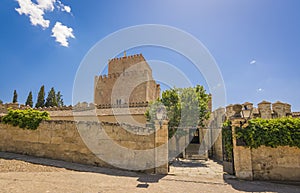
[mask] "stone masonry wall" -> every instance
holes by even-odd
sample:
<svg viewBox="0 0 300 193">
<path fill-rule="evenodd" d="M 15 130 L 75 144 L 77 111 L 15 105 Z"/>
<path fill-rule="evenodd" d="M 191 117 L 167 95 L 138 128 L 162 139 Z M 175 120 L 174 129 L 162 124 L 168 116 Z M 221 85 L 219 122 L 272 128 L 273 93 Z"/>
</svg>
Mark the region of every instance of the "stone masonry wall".
<svg viewBox="0 0 300 193">
<path fill-rule="evenodd" d="M 4 151 L 25 154 L 29 155 L 85 164 L 107 167 L 115 167 L 119 164 L 110 165 L 115 161 L 119 161 L 123 164 L 128 164 L 129 169 L 138 164 L 142 168 L 154 163 L 157 158 L 153 148 L 159 146 L 168 139 L 167 126 L 157 130 L 155 134 L 145 128 L 135 127 L 113 123 L 83 122 L 77 122 L 77 128 L 74 121 L 43 121 L 36 130 L 23 129 L 6 124 L 0 123 L 0 151 Z M 133 150 L 144 150 L 149 149 L 150 154 L 143 159 L 139 158 L 137 154 L 133 152 L 116 154 L 110 145 L 106 143 L 108 139 L 115 144 L 126 149 Z M 103 155 L 108 159 L 98 159 L 99 155 Z M 160 171 L 167 172 L 167 165 Z M 147 171 L 151 172 L 155 170 L 151 168 Z M 104 134 L 109 137 L 104 138 Z M 93 151 L 89 151 L 92 147 Z M 136 163 L 138 159 L 140 162 Z M 157 165 L 158 168 L 162 166 Z M 97 143 L 91 143 L 96 141 Z"/>
<path fill-rule="evenodd" d="M 249 118 L 254 118 L 259 117 L 265 119 L 277 118 L 282 117 L 288 116 L 292 115 L 291 109 L 291 105 L 287 103 L 285 103 L 278 101 L 274 103 L 272 103 L 267 101 L 263 101 L 259 103 L 258 102 L 257 108 L 252 106 L 254 105 L 253 104 L 248 102 L 244 102 L 246 103 L 242 104 L 243 108 L 243 112 L 251 111 L 251 117 Z M 229 118 L 234 115 L 233 106 L 234 105 L 228 105 L 226 108 L 226 117 Z"/>
<path fill-rule="evenodd" d="M 87 164 L 104 166 L 109 167 L 109 165 L 104 162 L 96 157 L 86 146 L 82 140 L 76 128 L 76 125 L 71 121 L 46 121 L 41 123 L 38 129 L 34 130 L 22 129 L 18 127 L 14 127 L 10 125 L 0 123 L 0 150 L 5 151 L 30 155 L 73 162 Z"/>
<path fill-rule="evenodd" d="M 156 100 L 159 96 L 159 91 L 158 87 L 152 76 L 152 71 L 149 65 L 141 54 L 137 54 L 139 55 L 126 56 L 119 58 L 115 58 L 109 61 L 108 66 L 108 75 L 96 76 L 94 80 L 94 103 L 99 105 L 108 104 L 126 104 L 135 102 L 152 101 Z"/>
<path fill-rule="evenodd" d="M 216 160 L 221 161 L 223 160 L 222 140 L 222 126 L 225 119 L 225 109 L 223 108 L 219 108 L 212 112 L 210 116 L 210 119 L 208 127 L 210 130 L 210 138 L 212 141 L 210 145 L 211 147 L 211 156 L 215 158 Z"/>
<path fill-rule="evenodd" d="M 262 146 L 258 148 L 251 150 L 252 161 L 253 179 L 266 180 L 279 180 L 300 181 L 300 148 L 294 147 L 284 146 L 280 146 L 276 148 Z"/>
<path fill-rule="evenodd" d="M 237 146 L 235 137 L 233 137 L 233 144 L 234 164 L 235 174 L 239 179 L 254 180 L 266 180 L 289 181 L 300 181 L 300 148 L 294 147 L 285 146 L 281 146 L 274 148 L 269 147 L 261 146 L 256 149 L 253 149 L 242 146 Z M 238 127 L 239 127 L 240 122 L 244 120 L 239 118 L 234 119 L 233 117 L 232 122 L 233 127 Z"/>
</svg>

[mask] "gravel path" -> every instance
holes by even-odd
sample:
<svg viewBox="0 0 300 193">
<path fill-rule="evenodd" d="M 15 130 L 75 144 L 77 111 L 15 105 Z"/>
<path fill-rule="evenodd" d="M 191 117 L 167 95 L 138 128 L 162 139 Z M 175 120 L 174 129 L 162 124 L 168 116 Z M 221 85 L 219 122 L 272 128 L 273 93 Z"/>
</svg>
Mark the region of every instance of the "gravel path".
<svg viewBox="0 0 300 193">
<path fill-rule="evenodd" d="M 40 165 L 18 160 L 10 160 L 0 159 L 0 173 L 7 172 L 64 172 L 67 170 L 64 168 L 60 168 L 48 166 Z"/>
<path fill-rule="evenodd" d="M 218 164 L 212 161 L 204 162 L 192 162 L 184 161 L 178 162 L 171 166 L 171 171 L 170 175 L 153 175 L 96 167 L 60 161 L 8 153 L 0 152 L 0 192 L 6 193 L 17 192 L 29 192 L 34 193 L 49 192 L 94 192 L 96 193 L 103 192 L 190 192 L 205 193 L 214 192 L 268 192 L 291 193 L 300 193 L 300 186 L 277 184 L 268 182 L 248 181 L 240 181 L 223 174 Z M 205 167 L 200 167 L 204 165 L 205 163 Z"/>
</svg>

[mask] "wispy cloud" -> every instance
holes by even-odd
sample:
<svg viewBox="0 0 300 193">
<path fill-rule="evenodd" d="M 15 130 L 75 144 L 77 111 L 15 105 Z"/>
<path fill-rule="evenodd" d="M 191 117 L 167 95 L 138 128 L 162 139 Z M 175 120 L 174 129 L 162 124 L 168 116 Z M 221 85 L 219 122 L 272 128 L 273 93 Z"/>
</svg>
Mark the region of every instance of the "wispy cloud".
<svg viewBox="0 0 300 193">
<path fill-rule="evenodd" d="M 252 60 L 251 62 L 250 60 L 250 64 L 256 64 L 256 60 Z"/>
<path fill-rule="evenodd" d="M 51 36 L 56 38 L 56 41 L 60 43 L 63 46 L 68 47 L 68 38 L 75 38 L 74 34 L 73 33 L 73 29 L 66 26 L 59 22 L 56 22 L 55 26 L 52 29 L 52 34 Z"/>
<path fill-rule="evenodd" d="M 62 2 L 58 0 L 57 3 L 57 8 L 62 11 L 69 13 L 71 13 L 71 7 L 63 4 Z"/>
<path fill-rule="evenodd" d="M 265 90 L 261 88 L 259 88 L 255 91 L 259 92 L 263 92 Z"/>
<path fill-rule="evenodd" d="M 32 0 L 15 0 L 19 3 L 19 8 L 14 9 L 21 15 L 23 14 L 29 17 L 31 24 L 35 26 L 40 26 L 44 29 L 48 28 L 50 24 L 50 20 L 45 19 L 44 16 L 45 12 L 53 12 L 56 7 L 58 10 L 66 12 L 71 14 L 71 7 L 63 4 L 61 1 L 57 0 L 36 0 L 36 3 L 32 2 Z M 64 25 L 60 22 L 56 22 L 53 28 L 52 29 L 52 34 L 51 36 L 56 38 L 56 41 L 60 43 L 60 45 L 67 47 L 68 47 L 68 38 L 75 38 L 75 37 L 73 33 L 73 29 Z"/>
</svg>

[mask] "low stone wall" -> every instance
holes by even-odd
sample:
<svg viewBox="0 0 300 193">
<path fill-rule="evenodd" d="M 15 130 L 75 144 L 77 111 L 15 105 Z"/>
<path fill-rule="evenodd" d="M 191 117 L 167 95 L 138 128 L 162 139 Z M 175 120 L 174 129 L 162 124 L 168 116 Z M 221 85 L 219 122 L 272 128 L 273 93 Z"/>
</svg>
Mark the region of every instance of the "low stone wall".
<svg viewBox="0 0 300 193">
<path fill-rule="evenodd" d="M 247 147 L 241 146 L 237 146 L 235 137 L 233 137 L 233 145 L 234 163 L 234 167 L 236 176 L 240 179 L 253 180 L 264 180 L 287 181 L 300 181 L 300 148 L 294 147 L 285 146 L 281 146 L 274 148 L 263 146 L 261 146 L 256 149 L 252 149 Z M 239 126 L 241 119 L 236 119 L 232 120 L 232 126 Z"/>
<path fill-rule="evenodd" d="M 93 120 L 93 116 L 97 115 L 99 121 L 104 122 L 109 122 L 113 123 L 120 122 L 127 122 L 131 120 L 131 118 L 133 119 L 132 124 L 136 124 L 136 122 L 145 125 L 147 120 L 146 119 L 145 115 L 144 115 L 147 109 L 147 107 L 132 107 L 128 108 L 124 108 L 106 109 L 95 109 L 88 111 L 86 111 L 88 115 L 88 116 L 92 116 L 91 120 Z M 72 109 L 64 110 L 50 110 L 50 107 L 48 111 L 48 109 L 46 109 L 48 112 L 52 120 L 74 120 L 73 110 Z M 81 119 L 84 120 L 89 120 L 89 118 L 85 116 Z M 80 117 L 77 116 L 76 120 L 80 120 Z M 85 111 L 83 111 L 82 114 L 85 114 Z M 78 113 L 82 113 L 80 112 L 75 112 L 75 114 Z"/>
<path fill-rule="evenodd" d="M 270 180 L 281 180 L 296 181 L 300 181 L 300 148 L 294 147 L 284 146 L 280 146 L 276 148 L 262 146 L 258 148 L 251 150 L 252 164 L 253 175 L 253 179 Z"/>
<path fill-rule="evenodd" d="M 117 167 L 119 163 L 113 164 L 108 164 L 117 161 L 123 166 L 128 164 L 128 169 L 130 170 L 139 163 L 140 168 L 144 168 L 148 165 L 154 165 L 154 161 L 161 159 L 156 157 L 165 152 L 168 157 L 167 149 L 156 153 L 154 147 L 162 146 L 168 140 L 167 124 L 165 124 L 155 132 L 143 128 L 126 125 L 121 125 L 113 123 L 84 122 L 64 121 L 43 121 L 36 130 L 23 129 L 6 124 L 0 123 L 0 151 L 4 151 L 24 154 L 85 164 L 107 167 Z M 155 164 L 157 173 L 167 173 L 167 165 Z M 146 158 L 141 159 L 138 154 L 133 150 L 147 150 L 151 151 Z M 123 151 L 116 155 L 113 148 L 113 145 L 128 150 L 128 152 Z M 167 161 L 167 157 L 163 157 L 161 161 Z M 147 171 L 151 172 L 155 169 L 151 168 Z M 99 157 L 104 157 L 107 159 L 99 159 Z M 108 142 L 114 144 L 110 146 Z M 92 153 L 90 149 L 94 149 Z"/>
</svg>

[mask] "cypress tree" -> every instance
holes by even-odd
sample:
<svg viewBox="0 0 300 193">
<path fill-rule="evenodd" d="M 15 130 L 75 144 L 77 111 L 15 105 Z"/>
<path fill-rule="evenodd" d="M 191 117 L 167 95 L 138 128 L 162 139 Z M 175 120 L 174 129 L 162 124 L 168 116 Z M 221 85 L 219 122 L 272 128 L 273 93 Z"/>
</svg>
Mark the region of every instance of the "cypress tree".
<svg viewBox="0 0 300 193">
<path fill-rule="evenodd" d="M 18 91 L 14 90 L 13 97 L 13 101 L 11 102 L 15 103 L 19 102 L 18 101 L 17 97 L 18 98 L 17 92 Z"/>
<path fill-rule="evenodd" d="M 45 95 L 44 84 L 43 87 L 42 85 L 38 94 L 37 102 L 35 106 L 36 108 L 40 107 L 44 107 L 45 105 Z"/>
<path fill-rule="evenodd" d="M 56 94 L 53 86 L 48 93 L 48 97 L 47 95 L 45 106 L 47 107 L 51 107 L 58 106 L 57 100 L 56 98 Z"/>
<path fill-rule="evenodd" d="M 56 96 L 58 107 L 60 107 L 64 106 L 64 104 L 62 96 L 60 91 L 58 91 L 58 94 L 57 92 Z"/>
<path fill-rule="evenodd" d="M 27 105 L 31 107 L 33 107 L 33 99 L 32 92 L 30 91 L 26 101 L 25 105 Z"/>
</svg>

